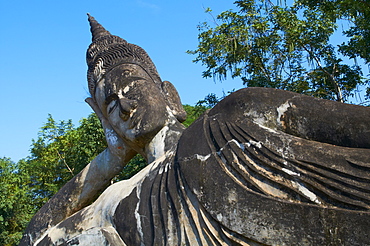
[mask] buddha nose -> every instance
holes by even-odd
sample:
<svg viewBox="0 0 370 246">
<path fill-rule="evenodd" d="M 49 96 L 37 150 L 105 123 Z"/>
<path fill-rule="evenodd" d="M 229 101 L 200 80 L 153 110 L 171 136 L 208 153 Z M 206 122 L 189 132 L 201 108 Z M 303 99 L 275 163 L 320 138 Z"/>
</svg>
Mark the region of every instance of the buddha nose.
<svg viewBox="0 0 370 246">
<path fill-rule="evenodd" d="M 136 100 L 132 100 L 125 98 L 120 98 L 119 103 L 120 101 L 120 114 L 121 118 L 125 121 L 127 121 L 129 117 L 131 112 L 136 108 L 137 108 L 137 102 Z"/>
</svg>

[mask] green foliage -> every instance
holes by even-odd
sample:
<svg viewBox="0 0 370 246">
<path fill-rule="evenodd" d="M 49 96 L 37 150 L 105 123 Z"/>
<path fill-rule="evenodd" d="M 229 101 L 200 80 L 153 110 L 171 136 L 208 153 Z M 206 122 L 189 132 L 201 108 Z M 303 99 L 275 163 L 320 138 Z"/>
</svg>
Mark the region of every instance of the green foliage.
<svg viewBox="0 0 370 246">
<path fill-rule="evenodd" d="M 367 64 L 370 63 L 370 48 L 368 44 L 370 43 L 370 5 L 368 1 L 358 0 L 309 0 L 299 0 L 297 2 L 315 11 L 321 12 L 335 20 L 341 19 L 348 20 L 349 27 L 343 31 L 344 35 L 349 38 L 348 41 L 342 43 L 339 48 L 342 53 L 351 58 L 359 57 L 365 60 Z"/>
<path fill-rule="evenodd" d="M 124 168 L 120 174 L 115 177 L 113 181 L 116 182 L 121 180 L 125 180 L 130 178 L 140 171 L 141 170 L 146 166 L 147 166 L 147 162 L 146 161 L 141 155 L 137 154 L 134 158 L 130 160 L 130 161 Z"/>
<path fill-rule="evenodd" d="M 31 149 L 31 156 L 22 168 L 29 173 L 31 180 L 31 184 L 35 205 L 39 208 L 69 180 L 80 171 L 98 154 L 106 148 L 106 144 L 104 134 L 99 121 L 95 114 L 91 114 L 86 118 L 81 120 L 79 127 L 75 128 L 70 120 L 56 123 L 50 114 L 47 122 L 40 130 L 38 140 L 33 142 Z"/>
<path fill-rule="evenodd" d="M 235 2 L 238 11 L 228 10 L 217 16 L 215 25 L 204 23 L 199 26 L 199 44 L 197 49 L 188 53 L 198 55 L 193 62 L 200 62 L 207 68 L 203 73 L 203 77 L 213 77 L 223 81 L 229 75 L 233 78 L 240 77 L 246 86 L 269 87 L 289 90 L 331 100 L 346 101 L 356 90 L 359 85 L 370 85 L 368 80 L 364 78 L 361 69 L 355 64 L 345 64 L 341 58 L 344 54 L 351 58 L 358 57 L 367 58 L 355 49 L 353 40 L 339 48 L 330 43 L 330 39 L 338 28 L 337 18 L 352 16 L 355 14 L 337 14 L 344 9 L 336 5 L 336 2 L 349 2 L 347 1 L 314 1 L 317 3 L 309 6 L 307 1 L 296 1 L 290 6 L 278 0 L 279 5 L 275 5 L 269 0 L 240 0 Z M 360 24 L 355 21 L 355 27 L 344 33 L 355 38 L 354 30 L 360 28 Z M 364 35 L 365 24 L 361 26 Z M 363 19 L 370 20 L 364 15 Z M 212 12 L 208 8 L 206 12 Z M 328 3 L 323 6 L 322 2 Z M 351 54 L 348 50 L 354 51 Z"/>
<path fill-rule="evenodd" d="M 187 118 L 186 119 L 182 124 L 186 127 L 190 126 L 202 113 L 203 110 L 203 112 L 207 109 L 197 109 L 193 106 L 189 105 L 183 105 L 184 109 L 185 110 L 187 114 Z"/>
<path fill-rule="evenodd" d="M 187 105 L 183 105 L 184 109 L 185 110 L 187 114 L 187 118 L 185 122 L 182 124 L 186 127 L 190 126 L 193 122 L 207 110 L 215 106 L 220 99 L 216 97 L 216 95 L 212 93 L 210 93 L 202 100 L 198 101 L 196 105 L 194 106 Z"/>
<path fill-rule="evenodd" d="M 24 172 L 20 171 L 19 164 L 16 164 L 7 158 L 0 158 L 0 245 L 16 245 L 22 236 L 22 232 L 35 211 L 35 209 L 32 205 L 32 198 L 29 193 L 28 182 L 29 184 L 29 176 Z M 18 162 L 22 163 L 23 161 Z"/>
</svg>

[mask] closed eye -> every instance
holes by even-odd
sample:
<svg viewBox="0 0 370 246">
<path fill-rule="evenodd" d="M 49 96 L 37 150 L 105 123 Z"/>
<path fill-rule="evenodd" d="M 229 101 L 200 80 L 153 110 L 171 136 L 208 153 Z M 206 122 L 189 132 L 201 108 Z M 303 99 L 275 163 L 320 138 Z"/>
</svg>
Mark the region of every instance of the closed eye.
<svg viewBox="0 0 370 246">
<path fill-rule="evenodd" d="M 111 104 L 110 102 L 107 108 L 108 114 L 109 114 L 117 107 L 118 103 L 118 102 L 116 99 L 115 101 L 111 101 Z"/>
<path fill-rule="evenodd" d="M 117 95 L 118 94 L 112 94 L 106 98 L 105 103 L 107 106 L 107 110 L 109 114 L 117 107 L 118 103 L 118 99 L 119 99 Z"/>
</svg>

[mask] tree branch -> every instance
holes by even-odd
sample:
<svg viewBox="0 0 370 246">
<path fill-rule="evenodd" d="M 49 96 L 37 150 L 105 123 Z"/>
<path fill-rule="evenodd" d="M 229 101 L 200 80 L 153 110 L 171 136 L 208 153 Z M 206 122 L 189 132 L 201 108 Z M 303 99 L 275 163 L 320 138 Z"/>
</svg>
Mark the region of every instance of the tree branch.
<svg viewBox="0 0 370 246">
<path fill-rule="evenodd" d="M 69 171 L 72 175 L 72 177 L 74 177 L 74 173 L 73 172 L 67 163 L 66 164 L 65 158 L 64 158 L 60 155 L 59 151 L 57 151 L 58 157 L 59 155 L 60 161 L 61 159 Z"/>
<path fill-rule="evenodd" d="M 306 52 L 308 52 L 312 58 L 316 61 L 317 64 L 320 69 L 321 70 L 329 77 L 331 82 L 334 87 L 336 93 L 337 99 L 337 101 L 342 102 L 343 102 L 343 99 L 342 92 L 333 74 L 329 73 L 322 65 L 319 59 L 314 55 L 312 51 L 308 49 L 305 45 L 301 44 L 301 45 Z M 334 65 L 335 67 L 335 64 Z"/>
</svg>

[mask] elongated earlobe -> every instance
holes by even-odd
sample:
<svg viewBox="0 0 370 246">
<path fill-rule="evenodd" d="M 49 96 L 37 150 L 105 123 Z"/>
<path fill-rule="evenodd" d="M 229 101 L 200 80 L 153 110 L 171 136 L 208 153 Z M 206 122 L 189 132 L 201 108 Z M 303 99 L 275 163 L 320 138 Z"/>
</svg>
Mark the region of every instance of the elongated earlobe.
<svg viewBox="0 0 370 246">
<path fill-rule="evenodd" d="M 161 86 L 164 93 L 169 106 L 172 111 L 173 115 L 176 117 L 178 121 L 183 122 L 186 120 L 186 116 L 187 116 L 185 111 L 183 108 L 180 98 L 176 89 L 171 82 L 167 81 L 164 81 Z"/>
</svg>

